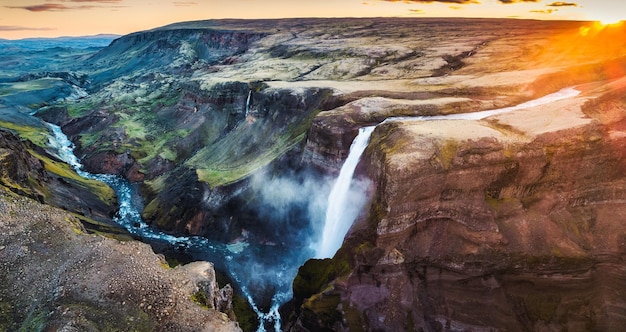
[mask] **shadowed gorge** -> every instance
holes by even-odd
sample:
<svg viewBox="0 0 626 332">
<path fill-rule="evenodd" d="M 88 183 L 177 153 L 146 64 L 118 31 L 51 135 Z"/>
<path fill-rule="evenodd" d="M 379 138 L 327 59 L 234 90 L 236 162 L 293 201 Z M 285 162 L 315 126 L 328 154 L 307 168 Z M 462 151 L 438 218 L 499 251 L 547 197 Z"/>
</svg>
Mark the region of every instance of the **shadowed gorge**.
<svg viewBox="0 0 626 332">
<path fill-rule="evenodd" d="M 0 63 L 11 63 L 22 54 L 31 63 L 0 75 L 0 207 L 8 217 L 1 219 L 0 262 L 7 266 L 26 256 L 25 270 L 34 269 L 38 259 L 50 259 L 38 273 L 57 272 L 57 279 L 37 282 L 45 291 L 36 298 L 50 305 L 28 304 L 26 292 L 10 295 L 10 289 L 27 285 L 17 268 L 4 277 L 0 300 L 0 329 L 107 326 L 112 329 L 161 330 L 229 330 L 264 331 L 617 330 L 626 324 L 624 284 L 626 156 L 623 151 L 626 83 L 626 26 L 601 26 L 587 22 L 474 19 L 338 19 L 224 20 L 184 22 L 110 39 L 108 46 L 79 48 L 74 44 L 37 50 L 17 44 L 0 56 Z M 97 284 L 120 269 L 128 279 L 135 273 L 143 276 L 134 284 L 115 279 L 102 288 Z M 91 265 L 81 276 L 64 264 Z M 106 305 L 101 313 L 92 308 L 99 300 Z M 57 243 L 51 232 L 65 233 Z M 83 255 L 76 252 L 85 244 L 90 249 Z M 84 296 L 77 293 L 84 284 L 88 291 Z"/>
</svg>

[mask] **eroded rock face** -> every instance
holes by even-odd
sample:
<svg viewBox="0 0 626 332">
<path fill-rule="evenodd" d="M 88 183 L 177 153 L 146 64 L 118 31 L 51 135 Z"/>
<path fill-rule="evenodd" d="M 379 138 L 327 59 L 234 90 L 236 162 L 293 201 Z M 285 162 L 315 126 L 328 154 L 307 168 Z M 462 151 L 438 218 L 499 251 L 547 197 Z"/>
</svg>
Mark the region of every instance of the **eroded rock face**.
<svg viewBox="0 0 626 332">
<path fill-rule="evenodd" d="M 8 131 L 0 130 L 0 163 L 2 167 L 0 174 L 0 184 L 14 192 L 37 200 L 43 203 L 47 203 L 104 223 L 113 224 L 110 218 L 115 212 L 115 194 L 108 186 L 95 181 L 85 180 L 74 173 L 68 166 L 63 164 L 45 151 L 28 141 L 23 141 Z"/>
<path fill-rule="evenodd" d="M 250 91 L 248 85 L 233 84 L 224 86 L 216 86 L 207 95 L 195 94 L 199 109 L 196 116 L 200 119 L 192 119 L 198 128 L 183 140 L 176 143 L 178 153 L 190 156 L 183 164 L 147 183 L 144 189 L 147 204 L 142 214 L 146 220 L 165 230 L 202 236 L 229 241 L 241 235 L 241 228 L 255 227 L 264 228 L 254 219 L 254 214 L 258 214 L 250 204 L 256 194 L 249 191 L 248 181 L 253 174 L 263 169 L 268 169 L 272 172 L 291 172 L 300 165 L 300 154 L 289 155 L 290 151 L 298 150 L 309 126 L 328 94 L 324 88 L 298 91 L 272 90 Z M 184 102 L 192 101 L 191 92 Z M 153 178 L 157 174 L 147 174 L 146 178 Z M 250 96 L 246 114 L 246 100 Z"/>
<path fill-rule="evenodd" d="M 585 104 L 582 98 L 552 107 L 501 116 L 480 122 L 460 121 L 423 123 L 409 122 L 390 123 L 377 127 L 366 155 L 363 172 L 377 184 L 371 188 L 373 199 L 370 211 L 357 222 L 333 262 L 338 266 L 349 262 L 352 270 L 318 290 L 324 291 L 301 301 L 300 317 L 290 328 L 295 331 L 328 328 L 336 330 L 425 331 L 454 330 L 531 330 L 554 329 L 583 330 L 617 330 L 624 325 L 624 290 L 626 243 L 625 207 L 626 157 L 622 148 L 626 141 L 620 129 L 625 117 L 622 88 Z M 558 124 L 532 123 L 539 113 L 554 119 L 548 112 L 562 112 Z"/>
</svg>

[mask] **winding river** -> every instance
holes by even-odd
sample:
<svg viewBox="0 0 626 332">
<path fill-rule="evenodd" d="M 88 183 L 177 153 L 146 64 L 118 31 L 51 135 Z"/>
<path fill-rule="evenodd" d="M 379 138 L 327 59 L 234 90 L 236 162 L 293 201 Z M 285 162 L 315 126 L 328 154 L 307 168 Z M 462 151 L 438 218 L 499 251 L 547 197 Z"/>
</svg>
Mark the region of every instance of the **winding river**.
<svg viewBox="0 0 626 332">
<path fill-rule="evenodd" d="M 126 180 L 118 176 L 102 174 L 94 174 L 84 171 L 81 163 L 74 153 L 74 146 L 58 125 L 48 124 L 51 134 L 49 144 L 59 158 L 69 164 L 80 176 L 104 182 L 114 189 L 118 197 L 119 211 L 114 220 L 129 232 L 141 239 L 166 242 L 176 248 L 181 248 L 192 257 L 213 262 L 216 267 L 228 272 L 230 276 L 237 284 L 259 318 L 259 332 L 268 329 L 281 330 L 281 319 L 278 308 L 292 297 L 291 284 L 301 264 L 313 256 L 320 258 L 332 257 L 340 246 L 354 220 L 342 214 L 352 181 L 353 174 L 376 126 L 364 127 L 356 138 L 329 196 L 322 238 L 319 243 L 316 253 L 305 251 L 293 256 L 293 248 L 282 248 L 275 246 L 251 245 L 244 242 L 233 244 L 217 243 L 202 237 L 180 237 L 165 233 L 145 223 L 141 216 L 141 202 L 134 186 Z M 541 105 L 563 99 L 574 97 L 581 92 L 571 88 L 567 88 L 550 95 L 512 107 L 480 112 L 439 116 L 395 117 L 383 121 L 474 120 L 478 120 L 490 116 Z M 267 272 L 275 282 L 271 291 L 273 295 L 269 308 L 264 310 L 257 305 L 257 300 L 250 290 L 256 281 L 253 274 Z M 266 258 L 262 263 L 257 260 L 259 253 Z M 265 264 L 253 269 L 253 264 Z"/>
<path fill-rule="evenodd" d="M 288 301 L 292 296 L 291 283 L 296 274 L 299 267 L 308 257 L 302 257 L 296 262 L 283 261 L 278 263 L 274 260 L 270 260 L 273 266 L 267 270 L 274 274 L 274 279 L 279 281 L 273 290 L 274 294 L 269 308 L 266 313 L 256 303 L 257 301 L 250 290 L 250 286 L 254 283 L 252 271 L 250 252 L 262 252 L 270 256 L 280 255 L 279 249 L 274 246 L 266 248 L 252 247 L 244 242 L 233 244 L 224 244 L 211 241 L 203 237 L 195 236 L 188 237 L 174 236 L 161 231 L 145 223 L 141 216 L 141 202 L 134 186 L 125 179 L 119 176 L 106 174 L 95 174 L 84 171 L 81 162 L 74 153 L 74 145 L 62 131 L 59 126 L 48 123 L 50 129 L 49 146 L 55 151 L 55 155 L 68 164 L 82 177 L 103 182 L 110 186 L 118 196 L 119 211 L 114 218 L 115 222 L 122 226 L 130 233 L 147 242 L 155 241 L 168 243 L 175 248 L 181 248 L 194 258 L 213 262 L 216 267 L 228 272 L 230 278 L 233 279 L 259 318 L 259 332 L 264 331 L 269 327 L 277 331 L 281 331 L 281 318 L 279 312 L 280 306 Z M 264 270 L 262 265 L 259 269 Z"/>
</svg>

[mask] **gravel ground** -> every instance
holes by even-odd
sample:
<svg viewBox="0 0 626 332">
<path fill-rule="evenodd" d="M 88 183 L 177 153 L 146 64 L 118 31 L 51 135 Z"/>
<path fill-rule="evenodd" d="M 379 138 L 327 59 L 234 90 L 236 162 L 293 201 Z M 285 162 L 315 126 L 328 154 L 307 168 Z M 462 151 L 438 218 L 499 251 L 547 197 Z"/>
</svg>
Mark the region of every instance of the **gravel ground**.
<svg viewBox="0 0 626 332">
<path fill-rule="evenodd" d="M 0 331 L 28 330 L 81 331 L 239 331 L 238 325 L 229 319 L 228 315 L 212 309 L 213 295 L 218 291 L 215 281 L 213 266 L 206 262 L 198 262 L 170 269 L 163 258 L 155 254 L 148 245 L 135 241 L 124 242 L 96 235 L 87 235 L 77 219 L 66 212 L 11 193 L 0 186 L 0 317 Z M 202 306 L 190 300 L 200 289 L 205 290 L 208 306 Z"/>
</svg>

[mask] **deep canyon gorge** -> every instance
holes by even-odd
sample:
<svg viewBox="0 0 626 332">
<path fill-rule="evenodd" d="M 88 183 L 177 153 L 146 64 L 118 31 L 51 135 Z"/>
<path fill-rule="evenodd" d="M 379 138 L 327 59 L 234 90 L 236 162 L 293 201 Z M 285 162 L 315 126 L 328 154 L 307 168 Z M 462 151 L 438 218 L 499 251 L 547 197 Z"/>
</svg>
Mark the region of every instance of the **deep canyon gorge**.
<svg viewBox="0 0 626 332">
<path fill-rule="evenodd" d="M 0 265 L 0 330 L 287 331 L 620 331 L 626 321 L 626 24 L 502 19 L 345 19 L 219 20 L 184 22 L 118 37 L 85 38 L 77 44 L 0 42 L 0 141 Z"/>
</svg>

